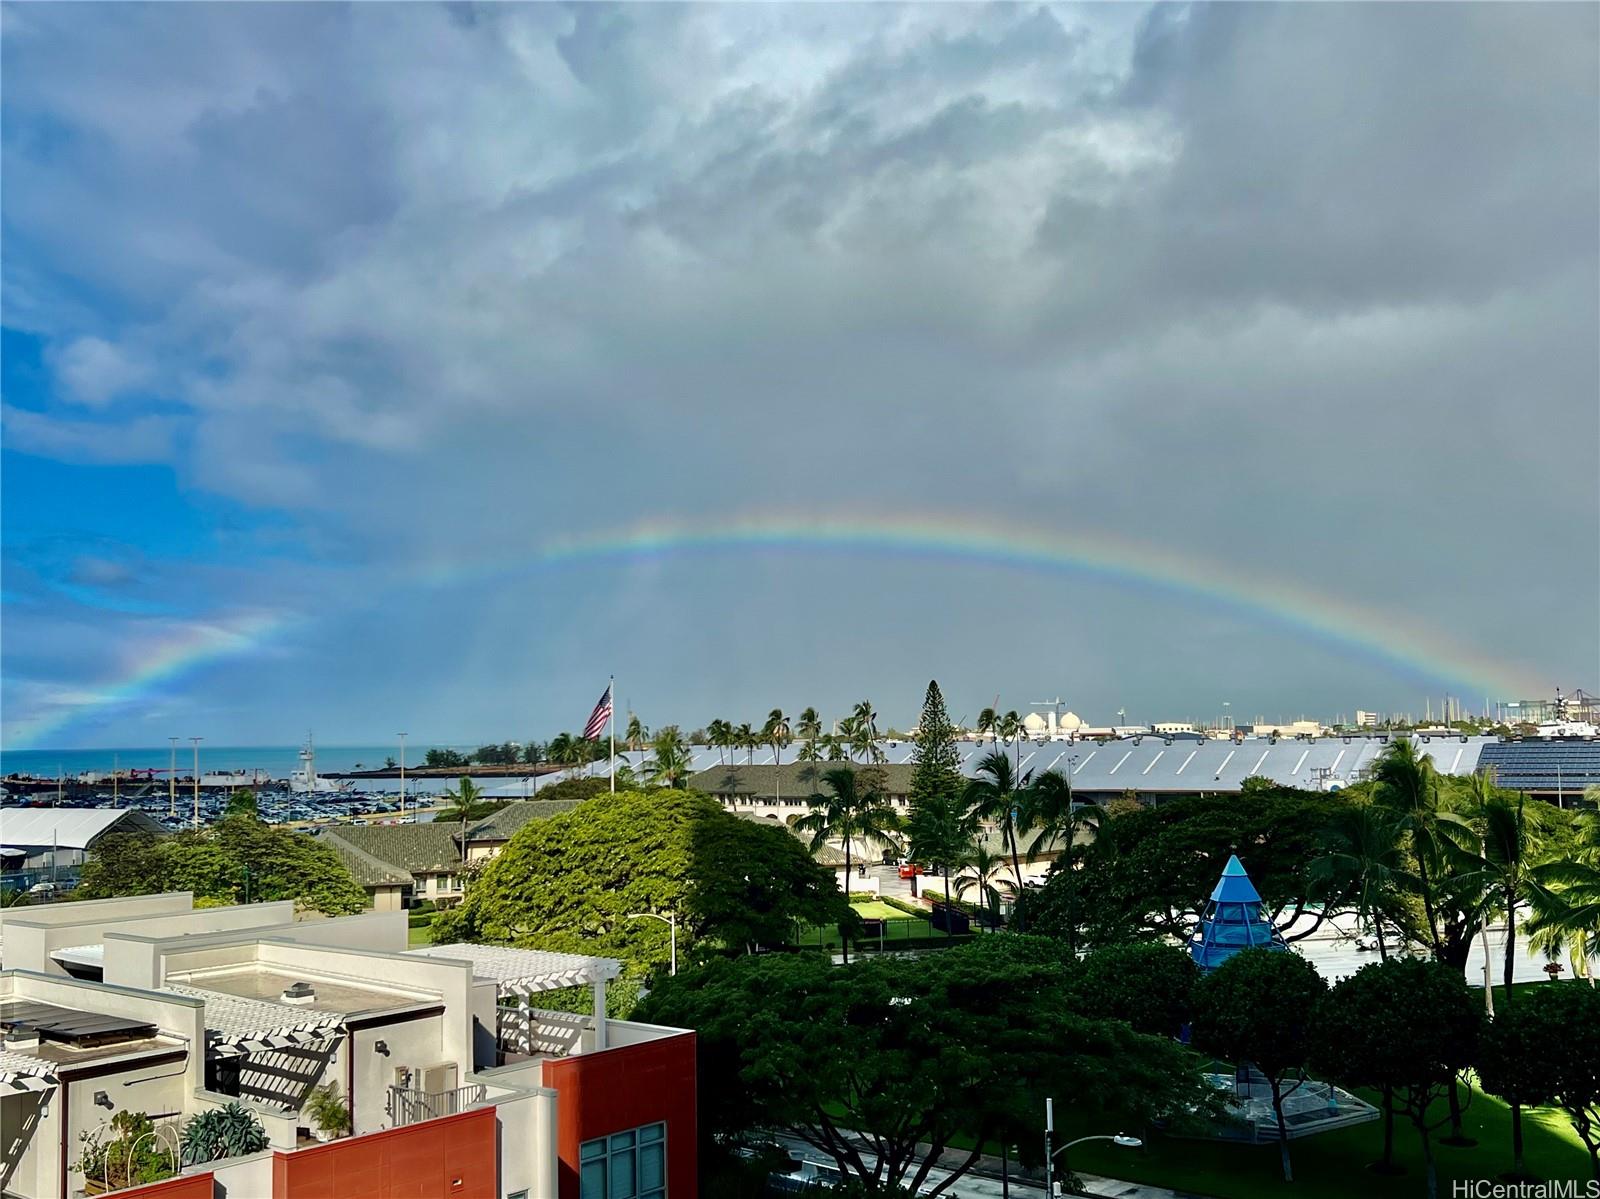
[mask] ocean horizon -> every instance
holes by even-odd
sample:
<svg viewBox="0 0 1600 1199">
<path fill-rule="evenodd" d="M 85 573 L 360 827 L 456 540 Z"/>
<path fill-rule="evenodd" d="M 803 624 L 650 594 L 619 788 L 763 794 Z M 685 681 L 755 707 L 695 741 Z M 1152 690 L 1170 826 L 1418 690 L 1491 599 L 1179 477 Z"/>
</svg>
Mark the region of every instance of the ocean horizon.
<svg viewBox="0 0 1600 1199">
<path fill-rule="evenodd" d="M 165 745 L 157 747 L 115 747 L 84 749 L 0 749 L 0 775 L 20 775 L 53 778 L 60 774 L 68 778 L 88 772 L 108 772 L 119 769 L 168 771 L 172 749 Z M 200 743 L 200 768 L 202 773 L 217 771 L 259 771 L 269 778 L 282 779 L 300 767 L 301 746 L 211 746 Z M 382 767 L 389 757 L 399 758 L 399 745 L 328 745 L 315 746 L 317 772 L 324 774 Z M 406 766 L 421 766 L 429 749 L 449 749 L 470 753 L 477 745 L 436 745 L 407 743 Z M 193 746 L 185 739 L 177 747 L 177 768 L 181 776 L 192 773 L 194 758 Z"/>
</svg>

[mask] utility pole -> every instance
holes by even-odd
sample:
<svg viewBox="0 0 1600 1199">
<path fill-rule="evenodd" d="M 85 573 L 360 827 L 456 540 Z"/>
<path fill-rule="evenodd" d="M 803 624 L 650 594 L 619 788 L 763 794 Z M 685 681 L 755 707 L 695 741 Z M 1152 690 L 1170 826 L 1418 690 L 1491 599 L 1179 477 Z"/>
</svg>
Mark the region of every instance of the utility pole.
<svg viewBox="0 0 1600 1199">
<path fill-rule="evenodd" d="M 179 737 L 169 737 L 170 747 L 169 780 L 169 818 L 175 818 L 176 761 L 176 745 Z"/>
<path fill-rule="evenodd" d="M 400 793 L 399 804 L 399 814 L 403 822 L 405 811 L 405 740 L 408 734 L 404 731 L 397 734 L 399 741 L 400 753 L 399 766 L 400 774 L 399 789 Z"/>
<path fill-rule="evenodd" d="M 193 782 L 193 826 L 197 831 L 200 826 L 200 766 L 199 747 L 203 737 L 190 737 L 193 747 L 194 759 Z"/>
</svg>

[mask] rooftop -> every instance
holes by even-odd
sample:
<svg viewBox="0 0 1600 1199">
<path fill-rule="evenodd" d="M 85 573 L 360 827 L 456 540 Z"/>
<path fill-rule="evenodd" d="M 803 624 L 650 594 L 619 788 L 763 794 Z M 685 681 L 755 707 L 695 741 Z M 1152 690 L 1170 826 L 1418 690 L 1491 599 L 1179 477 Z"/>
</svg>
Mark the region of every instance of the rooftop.
<svg viewBox="0 0 1600 1199">
<path fill-rule="evenodd" d="M 531 820 L 545 818 L 565 812 L 577 806 L 576 800 L 527 800 L 514 802 L 469 827 L 467 835 L 468 842 L 507 841 Z"/>
<path fill-rule="evenodd" d="M 456 825 L 426 822 L 414 824 L 344 826 L 326 829 L 320 837 L 338 851 L 342 843 L 395 873 L 404 872 L 408 874 L 449 872 L 461 866 L 461 851 L 455 836 L 460 829 Z"/>
<path fill-rule="evenodd" d="M 549 951 L 464 943 L 419 947 L 408 951 L 412 955 L 470 962 L 475 977 L 496 981 L 502 995 L 526 994 L 615 979 L 621 973 L 621 963 L 614 959 Z"/>
<path fill-rule="evenodd" d="M 207 1001 L 207 1028 L 213 1027 L 213 1003 L 219 1004 L 215 1028 L 231 1028 L 233 1023 L 245 1022 L 253 1030 L 316 1024 L 314 1013 L 329 1013 L 340 1016 L 396 1010 L 438 997 L 432 992 L 372 986 L 355 979 L 341 978 L 254 962 L 168 974 L 166 990 Z M 283 1003 L 284 992 L 300 983 L 309 983 L 313 991 L 308 1003 Z M 278 1026 L 260 1023 L 273 1019 L 282 1021 Z M 226 1002 L 230 999 L 248 1001 L 248 1005 Z"/>
</svg>

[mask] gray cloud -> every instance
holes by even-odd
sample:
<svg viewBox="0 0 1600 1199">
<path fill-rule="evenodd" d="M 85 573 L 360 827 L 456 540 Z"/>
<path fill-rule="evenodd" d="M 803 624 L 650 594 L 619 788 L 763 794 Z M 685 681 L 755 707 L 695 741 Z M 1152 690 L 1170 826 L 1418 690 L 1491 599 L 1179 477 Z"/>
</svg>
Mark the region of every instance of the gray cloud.
<svg viewBox="0 0 1600 1199">
<path fill-rule="evenodd" d="M 1128 7 L 577 6 L 6 8 L 5 298 L 54 349 L 61 400 L 99 402 L 121 433 L 99 461 L 168 461 L 188 486 L 287 514 L 313 561 L 337 568 L 420 643 L 472 624 L 484 661 L 561 680 L 585 670 L 624 626 L 716 651 L 672 623 L 740 629 L 742 604 L 800 619 L 835 585 L 892 595 L 899 575 L 881 563 L 752 569 L 729 593 L 676 569 L 548 578 L 504 606 L 471 591 L 397 595 L 420 561 L 521 559 L 554 532 L 731 509 L 974 512 L 1041 525 L 1099 529 L 1442 625 L 1462 641 L 1572 685 L 1597 683 L 1597 392 L 1597 12 L 1581 5 Z M 744 702 L 765 688 L 847 695 L 929 674 L 872 651 L 893 629 L 946 636 L 1051 598 L 1049 587 L 947 570 L 933 612 L 906 595 L 823 660 L 757 629 L 683 700 Z M 1171 702 L 1194 702 L 1259 634 L 1276 648 L 1253 685 L 1274 702 L 1353 708 L 1439 682 L 1355 668 L 1170 598 L 1147 619 L 1211 631 Z M 1063 628 L 1048 648 L 992 664 L 963 647 L 950 667 L 977 690 L 1084 687 L 1084 708 L 1129 685 L 1161 691 L 1159 673 Z M 4 413 L 11 444 L 64 458 L 91 454 L 100 429 L 54 407 Z M 370 608 L 346 599 L 314 648 L 356 677 L 373 676 Z M 1129 631 L 1113 596 L 1064 588 L 1073 621 Z M 482 672 L 463 679 L 436 719 L 491 719 Z M 632 652 L 667 706 L 681 655 L 645 644 Z M 507 653 L 531 609 L 568 644 Z M 1515 545 L 1518 569 L 1485 570 L 1486 545 Z M 151 406 L 110 400 L 136 384 Z"/>
</svg>

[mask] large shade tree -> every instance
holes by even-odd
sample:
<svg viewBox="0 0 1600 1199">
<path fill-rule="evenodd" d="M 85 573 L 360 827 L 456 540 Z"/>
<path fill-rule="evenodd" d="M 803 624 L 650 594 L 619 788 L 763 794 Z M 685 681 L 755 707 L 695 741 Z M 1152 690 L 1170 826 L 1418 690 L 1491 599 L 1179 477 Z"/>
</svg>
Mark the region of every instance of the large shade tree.
<svg viewBox="0 0 1600 1199">
<path fill-rule="evenodd" d="M 975 1164 L 986 1140 L 1035 1146 L 1045 1096 L 1115 1127 L 1138 1127 L 1157 1118 L 1181 1118 L 1215 1103 L 1190 1053 L 1168 1037 L 1139 1034 L 1117 1019 L 1092 1019 L 1075 1010 L 1064 980 L 1070 968 L 1063 949 L 1047 941 L 1007 935 L 983 938 L 935 955 L 885 955 L 842 970 L 813 955 L 743 959 L 664 981 L 640 1009 L 641 1019 L 696 1028 L 699 1036 L 701 1117 L 706 1133 L 725 1141 L 778 1130 L 790 1131 L 833 1158 L 847 1178 L 880 1193 L 943 1194 Z M 957 1160 L 940 1163 L 943 1178 L 929 1182 L 935 1159 L 960 1144 Z M 872 1161 L 858 1148 L 852 1133 L 865 1137 Z"/>
<path fill-rule="evenodd" d="M 659 921 L 629 919 L 632 913 L 671 915 L 677 918 L 680 956 L 689 960 L 791 943 L 797 925 L 850 923 L 852 916 L 829 871 L 817 865 L 797 838 L 785 830 L 729 815 L 713 799 L 695 792 L 660 790 L 646 793 L 623 791 L 582 802 L 571 810 L 527 823 L 483 870 L 461 905 L 435 919 L 435 941 L 466 940 L 621 957 L 633 982 L 640 982 L 668 965 L 667 931 Z"/>
</svg>

